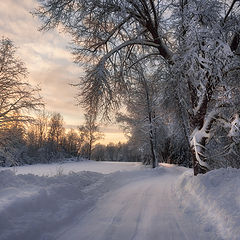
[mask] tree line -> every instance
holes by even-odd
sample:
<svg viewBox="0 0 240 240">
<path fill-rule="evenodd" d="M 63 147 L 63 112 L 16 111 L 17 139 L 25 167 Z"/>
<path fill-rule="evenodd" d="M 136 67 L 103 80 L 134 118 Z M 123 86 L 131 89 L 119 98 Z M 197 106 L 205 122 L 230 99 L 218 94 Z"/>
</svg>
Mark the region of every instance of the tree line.
<svg viewBox="0 0 240 240">
<path fill-rule="evenodd" d="M 66 130 L 64 127 L 64 120 L 60 113 L 56 113 L 50 114 L 39 110 L 34 118 L 27 122 L 19 121 L 14 121 L 4 128 L 0 128 L 0 136 L 1 140 L 0 151 L 0 166 L 12 166 L 24 164 L 45 163 L 62 160 L 64 158 L 77 157 L 90 158 L 91 152 L 90 148 L 89 133 L 85 124 L 77 129 Z M 96 130 L 92 135 L 96 136 L 97 132 Z M 93 140 L 91 144 L 95 143 Z"/>
<path fill-rule="evenodd" d="M 99 131 L 98 126 L 94 123 L 89 124 L 89 116 L 85 120 L 86 123 L 76 129 L 65 130 L 64 125 L 64 120 L 60 113 L 49 114 L 44 111 L 39 111 L 34 119 L 29 123 L 16 121 L 4 130 L 0 129 L 1 144 L 0 147 L 0 166 L 13 166 L 25 164 L 48 163 L 70 159 L 78 160 L 89 159 L 100 161 L 140 161 L 140 157 L 136 151 L 128 144 L 124 144 L 120 143 L 116 144 L 111 143 L 104 145 L 96 142 L 103 138 L 103 134 Z"/>
</svg>

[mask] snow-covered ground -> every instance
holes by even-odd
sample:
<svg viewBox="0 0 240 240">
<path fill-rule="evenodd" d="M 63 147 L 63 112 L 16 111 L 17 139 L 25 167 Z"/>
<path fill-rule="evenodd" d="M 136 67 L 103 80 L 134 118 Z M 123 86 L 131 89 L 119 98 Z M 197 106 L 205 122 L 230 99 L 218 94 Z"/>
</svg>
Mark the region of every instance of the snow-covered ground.
<svg viewBox="0 0 240 240">
<path fill-rule="evenodd" d="M 9 168 L 1 168 L 0 166 L 0 171 L 9 169 L 13 170 L 16 174 L 32 174 L 40 176 L 52 176 L 64 174 L 68 174 L 72 172 L 89 171 L 97 172 L 105 174 L 114 172 L 119 171 L 128 170 L 132 170 L 141 165 L 140 163 L 136 162 L 123 162 L 125 163 L 119 162 L 100 162 L 84 160 L 82 161 L 74 161 L 76 159 L 73 159 L 73 161 L 68 161 L 64 162 L 47 164 L 40 164 L 20 166 L 17 166 Z"/>
<path fill-rule="evenodd" d="M 215 231 L 221 237 L 220 239 L 234 240 L 235 239 L 240 240 L 240 169 L 227 168 L 229 169 L 220 169 L 212 171 L 206 174 L 193 177 L 191 172 L 187 172 L 180 176 L 176 189 L 179 202 L 179 207 L 183 210 L 186 215 L 190 215 L 193 213 L 197 216 L 199 216 L 200 224 L 204 225 L 206 231 Z"/>
<path fill-rule="evenodd" d="M 55 239 L 64 240 L 160 240 L 204 239 L 211 240 L 240 240 L 240 170 L 232 169 L 220 169 L 201 176 L 193 177 L 192 170 L 165 164 L 154 170 L 142 166 L 138 163 L 118 163 L 83 161 L 69 163 L 44 165 L 26 166 L 9 169 L 0 168 L 0 240 L 51 240 Z"/>
</svg>

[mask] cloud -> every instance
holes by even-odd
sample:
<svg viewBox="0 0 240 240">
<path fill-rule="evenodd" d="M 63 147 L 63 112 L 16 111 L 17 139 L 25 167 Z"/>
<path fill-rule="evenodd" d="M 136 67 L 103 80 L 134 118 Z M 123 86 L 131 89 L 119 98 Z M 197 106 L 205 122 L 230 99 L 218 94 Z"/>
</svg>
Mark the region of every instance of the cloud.
<svg viewBox="0 0 240 240">
<path fill-rule="evenodd" d="M 70 83 L 77 83 L 79 80 L 79 76 L 83 74 L 83 70 L 73 63 L 73 59 L 72 56 L 67 48 L 69 40 L 68 36 L 59 34 L 55 29 L 47 32 L 39 32 L 38 30 L 41 25 L 37 18 L 32 16 L 31 12 L 37 7 L 37 0 L 8 0 L 6 1 L 0 1 L 0 36 L 3 35 L 13 40 L 18 49 L 17 53 L 26 64 L 29 72 L 29 79 L 30 83 L 41 86 L 42 91 L 42 95 L 46 104 L 46 110 L 52 112 L 58 112 L 62 114 L 66 123 L 66 126 L 76 127 L 84 122 L 83 111 L 81 108 L 76 106 L 76 102 L 74 98 L 76 96 L 78 89 L 70 86 Z M 102 128 L 106 135 L 106 141 L 118 142 L 117 139 L 123 139 L 121 131 L 115 127 L 110 126 Z"/>
</svg>

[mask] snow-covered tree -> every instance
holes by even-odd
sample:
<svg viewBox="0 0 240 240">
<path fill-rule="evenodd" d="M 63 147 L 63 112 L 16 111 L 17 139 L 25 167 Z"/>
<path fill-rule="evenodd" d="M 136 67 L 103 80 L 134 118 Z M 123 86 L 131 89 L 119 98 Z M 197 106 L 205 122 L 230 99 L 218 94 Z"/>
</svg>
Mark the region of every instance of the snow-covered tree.
<svg viewBox="0 0 240 240">
<path fill-rule="evenodd" d="M 31 86 L 26 80 L 28 73 L 24 63 L 16 55 L 16 48 L 11 40 L 7 38 L 2 37 L 0 41 L 0 128 L 8 127 L 7 125 L 17 121 L 27 121 L 31 119 L 30 115 L 25 111 L 39 109 L 43 104 L 40 96 L 39 95 L 39 89 Z"/>
<path fill-rule="evenodd" d="M 222 109 L 227 108 L 231 105 L 232 99 L 228 83 L 231 72 L 238 69 L 237 59 L 239 40 L 239 16 L 237 10 L 238 5 L 237 0 L 230 1 L 218 0 L 175 0 L 171 1 L 163 0 L 103 0 L 72 0 L 68 1 L 58 0 L 45 0 L 40 2 L 41 6 L 37 9 L 36 13 L 43 22 L 43 29 L 58 27 L 71 34 L 73 38 L 75 58 L 76 62 L 85 62 L 88 69 L 80 85 L 82 90 L 80 95 L 83 102 L 88 109 L 99 109 L 106 115 L 110 110 L 117 109 L 128 89 L 128 78 L 126 74 L 136 63 L 154 56 L 158 56 L 158 62 L 165 61 L 171 71 L 174 92 L 168 92 L 176 97 L 185 135 L 192 154 L 194 174 L 207 171 L 209 167 L 205 161 L 204 149 L 216 119 L 221 117 Z"/>
<path fill-rule="evenodd" d="M 163 161 L 162 151 L 164 147 L 164 141 L 167 138 L 166 129 L 162 120 L 160 110 L 160 104 L 159 93 L 161 86 L 161 76 L 155 77 L 151 72 L 154 68 L 154 63 L 149 63 L 145 61 L 141 63 L 137 63 L 132 67 L 130 76 L 129 77 L 128 91 L 125 97 L 124 103 L 126 106 L 127 114 L 118 114 L 117 121 L 125 123 L 125 128 L 130 134 L 129 141 L 135 144 L 135 145 L 142 153 L 142 155 L 151 156 L 151 163 L 154 169 L 157 166 L 159 161 Z M 160 67 L 165 68 L 164 64 Z M 165 74 L 163 70 L 161 74 Z M 158 74 L 160 74 L 159 70 Z"/>
<path fill-rule="evenodd" d="M 21 122 L 15 122 L 11 124 L 4 128 L 0 128 L 0 156 L 1 160 L 0 161 L 0 165 L 5 166 L 13 166 L 18 165 L 23 163 L 24 161 L 22 154 L 26 151 L 25 136 L 25 127 L 23 123 Z"/>
<path fill-rule="evenodd" d="M 4 161 L 3 165 L 12 165 L 19 164 L 23 160 L 21 155 L 25 149 L 25 127 L 24 123 L 34 120 L 29 111 L 32 110 L 39 110 L 43 105 L 42 100 L 39 94 L 39 89 L 32 86 L 26 80 L 28 73 L 24 63 L 16 54 L 16 48 L 10 39 L 3 37 L 0 41 L 0 153 L 1 157 Z"/>
<path fill-rule="evenodd" d="M 207 142 L 210 138 L 212 133 L 212 126 L 221 115 L 222 109 L 231 106 L 232 96 L 228 93 L 232 92 L 228 85 L 229 78 L 227 73 L 234 68 L 234 64 L 238 62 L 228 42 L 228 33 L 224 26 L 225 19 L 222 18 L 223 4 L 221 1 L 203 1 L 193 0 L 191 1 L 186 1 L 182 8 L 177 7 L 177 15 L 175 11 L 173 16 L 177 16 L 174 23 L 179 27 L 179 32 L 176 33 L 179 40 L 179 47 L 175 56 L 175 63 L 173 66 L 178 87 L 182 104 L 188 113 L 188 127 L 190 130 L 190 144 L 192 149 L 194 170 L 195 176 L 199 172 L 206 172 L 209 168 L 206 162 L 206 157 L 204 154 Z"/>
</svg>

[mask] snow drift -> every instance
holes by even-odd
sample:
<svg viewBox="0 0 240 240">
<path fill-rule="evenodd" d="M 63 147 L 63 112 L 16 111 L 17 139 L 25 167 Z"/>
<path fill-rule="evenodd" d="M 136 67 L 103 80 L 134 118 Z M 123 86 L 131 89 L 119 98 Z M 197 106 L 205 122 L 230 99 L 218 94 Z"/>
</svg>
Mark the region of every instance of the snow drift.
<svg viewBox="0 0 240 240">
<path fill-rule="evenodd" d="M 0 171 L 0 240 L 9 239 L 19 240 L 22 239 L 26 240 L 35 239 L 46 239 L 51 239 L 50 235 L 59 226 L 67 224 L 67 223 L 85 208 L 91 206 L 100 193 L 97 191 L 97 187 L 103 177 L 103 174 L 90 172 L 70 173 L 72 174 L 53 177 L 41 177 L 30 174 L 24 175 L 16 175 L 11 171 Z M 92 189 L 95 189 L 94 196 L 91 196 Z M 46 237 L 44 233 L 47 233 Z"/>
<path fill-rule="evenodd" d="M 200 223 L 205 225 L 205 231 L 216 231 L 217 235 L 221 236 L 222 239 L 231 240 L 240 240 L 240 170 L 238 169 L 229 168 L 227 169 L 220 169 L 211 171 L 206 174 L 193 177 L 190 171 L 186 172 L 180 176 L 176 189 L 177 194 L 180 206 L 186 214 L 195 214 L 199 219 Z"/>
</svg>

